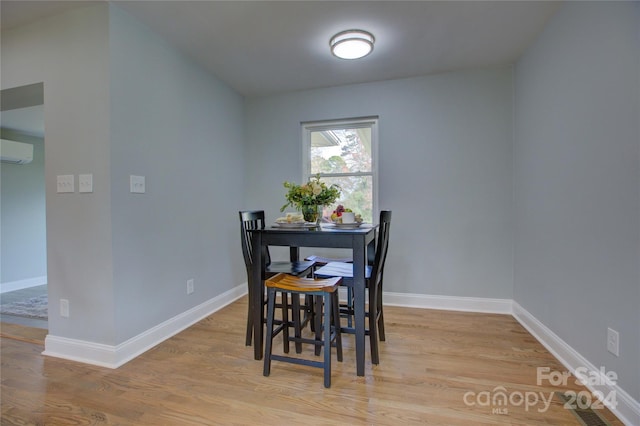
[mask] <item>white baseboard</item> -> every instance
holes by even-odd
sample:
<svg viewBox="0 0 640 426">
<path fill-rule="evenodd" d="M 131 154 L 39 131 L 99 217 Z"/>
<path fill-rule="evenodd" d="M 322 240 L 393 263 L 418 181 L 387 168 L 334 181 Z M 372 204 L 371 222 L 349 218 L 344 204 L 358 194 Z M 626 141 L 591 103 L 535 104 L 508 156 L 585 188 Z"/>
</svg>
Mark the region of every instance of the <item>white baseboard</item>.
<svg viewBox="0 0 640 426">
<path fill-rule="evenodd" d="M 626 425 L 640 425 L 640 403 L 633 398 L 615 383 L 611 383 L 599 368 L 595 366 L 565 342 L 515 301 L 513 301 L 513 317 L 526 329 L 575 376 L 576 370 L 580 368 L 584 374 L 586 369 L 587 378 L 596 378 L 595 384 L 585 383 L 586 387 L 592 392 L 597 391 L 606 397 L 608 395 L 616 395 L 617 407 L 607 407 Z"/>
<path fill-rule="evenodd" d="M 110 368 L 117 368 L 167 339 L 180 332 L 224 307 L 233 302 L 247 293 L 247 287 L 245 283 L 199 305 L 164 322 L 122 343 L 114 346 L 50 335 L 46 335 L 44 355 Z"/>
<path fill-rule="evenodd" d="M 212 299 L 158 325 L 118 345 L 114 346 L 56 336 L 49 334 L 45 339 L 45 348 L 43 355 L 51 356 L 109 368 L 117 368 L 151 348 L 236 300 L 247 293 L 247 284 L 244 283 Z M 418 295 L 414 294 L 385 293 L 384 298 L 387 305 L 435 309 L 507 314 L 511 314 L 511 300 Z"/>
<path fill-rule="evenodd" d="M 385 305 L 418 308 L 458 311 L 487 313 L 508 314 L 512 314 L 512 299 L 506 299 L 481 298 L 471 297 L 463 297 L 432 295 L 397 293 L 384 292 L 383 298 Z"/>
<path fill-rule="evenodd" d="M 14 291 L 47 284 L 47 276 L 40 276 L 42 277 L 37 277 L 9 282 L 4 283 L 0 283 L 0 294 L 8 292 Z"/>
</svg>

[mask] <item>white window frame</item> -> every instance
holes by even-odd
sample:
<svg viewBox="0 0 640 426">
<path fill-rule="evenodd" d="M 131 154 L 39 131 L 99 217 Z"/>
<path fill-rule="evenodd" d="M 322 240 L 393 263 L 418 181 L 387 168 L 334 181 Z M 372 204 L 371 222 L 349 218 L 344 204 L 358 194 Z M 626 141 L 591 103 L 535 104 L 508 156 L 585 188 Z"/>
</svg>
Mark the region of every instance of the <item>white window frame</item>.
<svg viewBox="0 0 640 426">
<path fill-rule="evenodd" d="M 342 174 L 328 173 L 321 173 L 319 177 L 363 176 L 372 176 L 372 190 L 373 204 L 372 208 L 373 220 L 375 222 L 379 214 L 378 205 L 378 124 L 379 118 L 376 116 L 368 117 L 352 118 L 322 121 L 306 122 L 301 122 L 303 147 L 302 152 L 302 182 L 306 182 L 312 177 L 311 170 L 310 154 L 311 148 L 311 133 L 317 131 L 322 131 L 347 128 L 371 128 L 371 172 L 359 172 Z"/>
</svg>

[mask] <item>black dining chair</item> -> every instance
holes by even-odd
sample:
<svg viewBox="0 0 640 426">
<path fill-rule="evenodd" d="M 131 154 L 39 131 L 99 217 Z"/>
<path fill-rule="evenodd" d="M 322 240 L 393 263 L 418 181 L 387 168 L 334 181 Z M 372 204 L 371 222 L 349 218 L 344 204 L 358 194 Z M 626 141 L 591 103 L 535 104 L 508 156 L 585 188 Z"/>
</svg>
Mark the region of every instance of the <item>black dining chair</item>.
<svg viewBox="0 0 640 426">
<path fill-rule="evenodd" d="M 251 346 L 253 327 L 253 318 L 251 308 L 251 303 L 253 292 L 253 287 L 251 283 L 253 260 L 253 250 L 251 242 L 251 230 L 265 229 L 265 214 L 263 210 L 256 210 L 254 211 L 240 211 L 239 214 L 241 225 L 241 236 L 242 250 L 246 268 L 247 275 L 249 303 L 248 310 L 246 336 L 246 345 Z M 308 276 L 312 274 L 315 265 L 315 261 L 272 261 L 269 252 L 268 247 L 265 247 L 263 255 L 265 262 L 264 278 L 269 278 L 279 273 L 283 273 L 298 276 Z M 292 302 L 292 309 L 298 311 L 293 313 L 295 316 L 299 314 L 299 309 L 305 309 L 306 313 L 311 309 L 304 305 L 300 305 L 299 300 L 296 295 Z M 283 300 L 280 306 L 284 310 L 288 309 L 288 305 L 287 300 Z M 263 313 L 267 302 L 264 296 L 262 309 Z M 283 327 L 283 332 L 288 334 L 288 327 Z M 283 319 L 286 323 L 286 314 L 283 314 Z M 265 318 L 264 313 L 261 318 Z M 299 345 L 296 349 L 299 351 Z"/>
<path fill-rule="evenodd" d="M 347 318 L 347 327 L 352 327 L 353 323 L 353 288 L 349 286 L 347 287 L 347 293 L 345 302 L 340 304 L 340 310 L 341 316 Z M 340 258 L 336 258 L 314 255 L 305 256 L 305 260 L 315 262 L 317 268 L 324 266 L 329 263 L 336 262 L 353 264 L 353 260 L 352 256 Z M 368 250 L 367 256 L 368 258 L 368 265 L 373 265 L 375 253 L 371 250 Z"/>
<path fill-rule="evenodd" d="M 368 328 L 366 332 L 370 337 L 372 364 L 379 364 L 378 340 L 385 341 L 384 317 L 382 296 L 383 292 L 383 277 L 389 242 L 389 235 L 392 211 L 381 211 L 374 260 L 372 265 L 365 267 L 366 286 L 368 293 L 368 305 L 366 315 L 368 322 Z M 315 276 L 320 278 L 333 277 L 343 277 L 342 285 L 353 288 L 353 263 L 330 262 L 315 270 Z M 343 333 L 355 333 L 355 329 L 349 326 L 341 328 Z M 353 306 L 352 301 L 348 301 L 347 307 Z M 347 314 L 354 315 L 353 309 Z M 350 291 L 348 297 L 352 297 Z"/>
</svg>

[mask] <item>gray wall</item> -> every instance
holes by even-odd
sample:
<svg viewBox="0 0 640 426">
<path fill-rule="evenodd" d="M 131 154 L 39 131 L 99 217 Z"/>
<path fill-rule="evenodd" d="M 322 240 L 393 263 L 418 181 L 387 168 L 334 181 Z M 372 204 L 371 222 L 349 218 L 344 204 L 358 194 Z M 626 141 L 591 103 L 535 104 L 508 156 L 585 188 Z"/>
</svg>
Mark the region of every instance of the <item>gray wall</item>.
<svg viewBox="0 0 640 426">
<path fill-rule="evenodd" d="M 2 33 L 2 89 L 44 81 L 45 119 L 47 142 L 45 169 L 47 204 L 47 248 L 49 287 L 49 329 L 50 335 L 115 346 L 245 281 L 238 239 L 237 212 L 243 192 L 243 115 L 241 98 L 114 6 L 94 3 Z M 93 173 L 93 193 L 56 194 L 56 175 Z M 129 194 L 129 174 L 146 175 L 148 192 L 142 195 Z M 70 301 L 70 318 L 61 318 L 58 309 L 61 297 Z M 186 296 L 186 279 L 195 278 L 195 293 Z"/>
<path fill-rule="evenodd" d="M 515 75 L 515 192 L 516 196 L 515 247 L 515 300 L 593 364 L 617 372 L 620 386 L 634 398 L 640 400 L 640 174 L 640 120 L 639 51 L 640 5 L 636 2 L 575 2 L 564 5 L 535 43 L 517 64 Z M 616 357 L 606 351 L 607 326 L 620 332 L 620 356 Z"/>
<path fill-rule="evenodd" d="M 226 291 L 246 280 L 239 241 L 238 209 L 242 203 L 244 167 L 243 152 L 243 104 L 240 96 L 175 50 L 120 9 L 112 6 L 110 18 L 111 136 L 111 208 L 113 235 L 113 256 L 117 341 L 123 341 Z M 146 194 L 129 194 L 129 174 L 146 176 Z M 195 291 L 191 296 L 186 293 L 186 279 L 195 279 Z"/>
<path fill-rule="evenodd" d="M 275 220 L 284 201 L 283 180 L 298 181 L 302 179 L 300 122 L 307 121 L 374 115 L 379 115 L 379 208 L 394 210 L 387 272 L 386 290 L 394 292 L 501 298 L 512 298 L 512 153 L 511 149 L 512 69 L 504 69 L 451 73 L 425 77 L 307 91 L 247 100 L 247 207 L 265 209 L 269 220 Z"/>
<path fill-rule="evenodd" d="M 6 31 L 2 32 L 2 89 L 43 82 L 45 105 L 44 115 L 47 143 L 45 166 L 47 223 L 47 262 L 49 302 L 49 331 L 52 335 L 108 344 L 114 343 L 114 316 L 111 249 L 110 190 L 108 28 L 108 4 L 92 4 Z M 56 194 L 56 175 L 94 173 L 94 192 L 90 194 Z M 70 300 L 70 318 L 60 318 L 58 301 L 62 298 Z"/>
<path fill-rule="evenodd" d="M 30 164 L 20 165 L 5 163 L 0 163 L 0 191 L 1 249 L 0 283 L 4 284 L 24 280 L 42 278 L 47 276 L 46 261 L 46 219 L 45 196 L 44 159 L 44 143 L 43 138 L 16 133 L 8 130 L 2 130 L 2 138 L 29 143 L 34 146 L 33 160 Z"/>
</svg>

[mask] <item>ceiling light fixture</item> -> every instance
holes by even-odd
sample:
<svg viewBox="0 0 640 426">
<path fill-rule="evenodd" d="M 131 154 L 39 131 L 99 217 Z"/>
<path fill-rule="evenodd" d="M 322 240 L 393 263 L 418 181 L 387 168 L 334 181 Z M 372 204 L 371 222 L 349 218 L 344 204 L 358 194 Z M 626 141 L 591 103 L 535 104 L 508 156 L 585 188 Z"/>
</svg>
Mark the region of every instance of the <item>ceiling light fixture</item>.
<svg viewBox="0 0 640 426">
<path fill-rule="evenodd" d="M 333 36 L 330 41 L 330 45 L 332 54 L 343 59 L 357 59 L 366 56 L 372 51 L 375 40 L 374 36 L 370 33 L 362 30 L 346 30 L 348 31 L 343 31 Z"/>
</svg>

